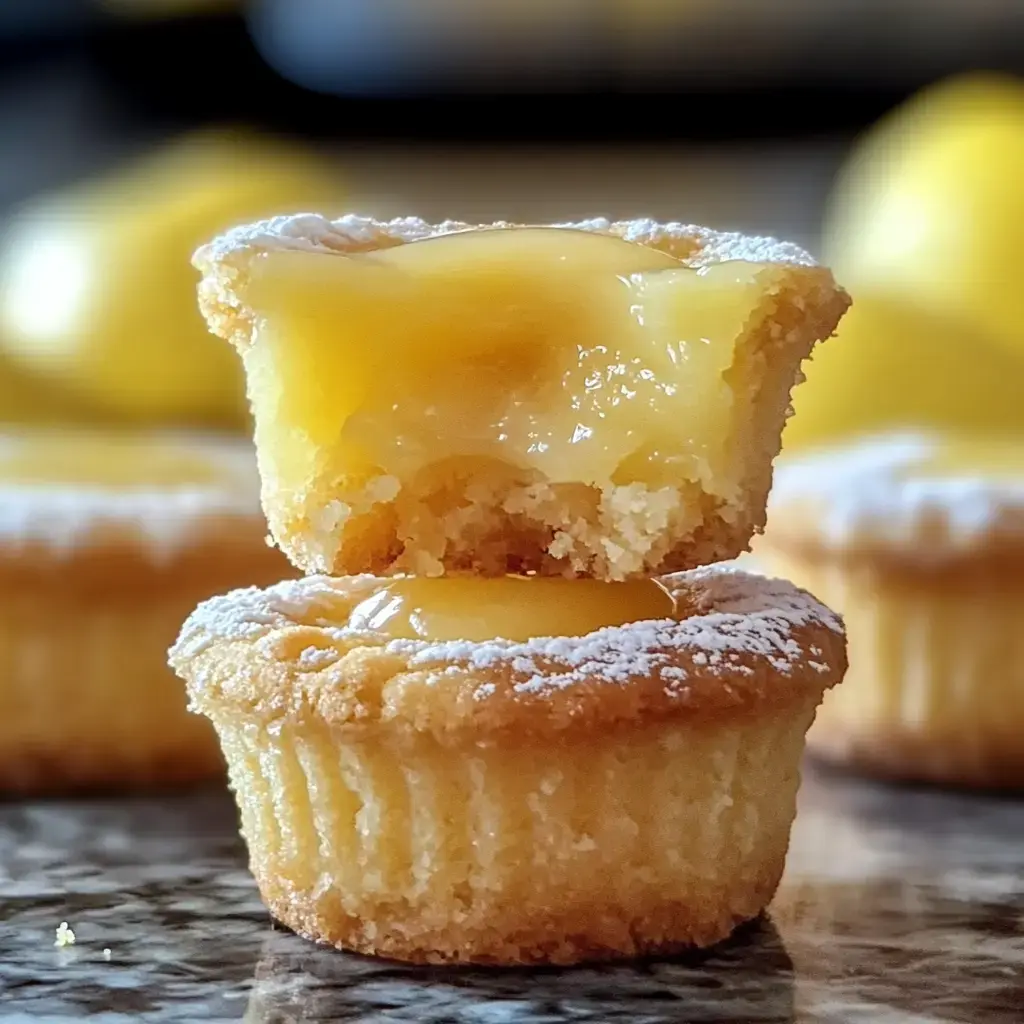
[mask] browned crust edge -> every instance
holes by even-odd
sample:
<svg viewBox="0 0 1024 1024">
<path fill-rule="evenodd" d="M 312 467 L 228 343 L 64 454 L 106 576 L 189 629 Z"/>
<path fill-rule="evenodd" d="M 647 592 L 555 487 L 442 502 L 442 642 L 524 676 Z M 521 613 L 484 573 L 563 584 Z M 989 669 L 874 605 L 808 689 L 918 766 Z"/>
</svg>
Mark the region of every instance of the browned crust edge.
<svg viewBox="0 0 1024 1024">
<path fill-rule="evenodd" d="M 596 668 L 566 685 L 543 686 L 544 680 L 577 668 L 552 655 L 525 667 L 513 657 L 474 666 L 472 644 L 467 657 L 414 663 L 416 645 L 386 644 L 379 634 L 339 634 L 331 622 L 344 621 L 345 607 L 314 609 L 315 624 L 291 625 L 288 613 L 237 638 L 218 638 L 188 623 L 169 657 L 173 668 L 186 680 L 193 706 L 210 717 L 245 716 L 267 723 L 316 719 L 333 728 L 363 729 L 387 726 L 428 732 L 450 743 L 479 734 L 501 733 L 522 738 L 575 730 L 612 729 L 624 723 L 678 719 L 693 721 L 734 719 L 794 705 L 839 683 L 847 667 L 845 635 L 840 620 L 806 593 L 785 582 L 724 570 L 699 570 L 664 580 L 688 614 L 679 621 L 679 630 L 700 629 L 695 643 L 640 650 L 628 670 L 612 682 L 599 678 Z M 754 628 L 750 613 L 734 615 L 725 625 L 719 608 L 728 606 L 711 584 L 725 578 L 727 586 L 749 587 L 768 604 Z M 302 671 L 302 651 L 333 648 L 339 656 L 324 668 Z M 249 592 L 226 596 L 213 606 L 227 611 L 233 601 L 263 596 Z M 738 638 L 739 649 L 722 651 L 713 646 L 730 633 Z M 613 651 L 632 627 L 608 632 L 608 645 Z M 785 603 L 794 601 L 802 611 L 786 619 Z M 726 631 L 704 640 L 704 625 Z M 742 650 L 753 629 L 757 642 Z"/>
<path fill-rule="evenodd" d="M 520 908 L 509 907 L 496 911 L 486 932 L 463 933 L 457 925 L 423 932 L 413 940 L 403 940 L 378 921 L 373 924 L 374 937 L 370 937 L 365 923 L 333 906 L 293 892 L 273 878 L 257 878 L 261 895 L 272 916 L 305 939 L 344 950 L 418 964 L 471 964 L 506 966 L 550 964 L 563 965 L 672 955 L 712 946 L 729 937 L 738 926 L 761 915 L 774 896 L 786 862 L 783 856 L 763 865 L 754 879 L 742 879 L 707 890 L 697 890 L 642 908 L 600 905 L 575 907 L 570 914 L 524 920 Z"/>
<path fill-rule="evenodd" d="M 129 755 L 115 745 L 98 740 L 88 744 L 67 742 L 56 728 L 44 745 L 7 745 L 0 753 L 0 798 L 43 796 L 152 792 L 190 787 L 225 779 L 225 765 L 214 735 L 199 737 L 187 746 L 179 744 L 174 751 L 159 751 L 143 757 Z"/>
<path fill-rule="evenodd" d="M 956 734 L 924 734 L 901 728 L 896 724 L 889 727 L 875 726 L 870 734 L 843 730 L 839 723 L 831 722 L 824 728 L 820 718 L 807 740 L 809 754 L 827 764 L 848 769 L 877 778 L 893 781 L 1011 792 L 1024 792 L 1024 745 L 986 740 L 984 748 L 979 749 L 976 735 L 966 742 Z"/>
</svg>

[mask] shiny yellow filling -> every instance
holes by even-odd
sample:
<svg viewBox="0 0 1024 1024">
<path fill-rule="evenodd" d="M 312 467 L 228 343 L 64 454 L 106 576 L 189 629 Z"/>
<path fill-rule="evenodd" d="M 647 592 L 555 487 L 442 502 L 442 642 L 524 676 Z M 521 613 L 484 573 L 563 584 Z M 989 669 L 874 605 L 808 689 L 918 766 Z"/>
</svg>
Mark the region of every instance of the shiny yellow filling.
<svg viewBox="0 0 1024 1024">
<path fill-rule="evenodd" d="M 556 228 L 521 228 L 464 232 L 356 255 L 279 251 L 267 254 L 257 267 L 249 298 L 258 318 L 255 339 L 245 356 L 264 472 L 280 487 L 300 489 L 310 477 L 367 478 L 380 474 L 404 480 L 424 466 L 453 458 L 491 458 L 520 468 L 540 470 L 549 481 L 597 485 L 699 480 L 716 493 L 729 493 L 735 473 L 727 442 L 735 398 L 727 378 L 738 340 L 765 295 L 764 265 L 736 261 L 695 270 L 656 250 L 607 235 Z"/>
<path fill-rule="evenodd" d="M 181 445 L 153 439 L 102 434 L 45 432 L 38 435 L 28 435 L 0 445 L 0 481 L 28 485 L 60 484 L 118 488 L 124 487 L 200 485 L 212 484 L 223 480 L 225 473 L 209 460 Z"/>
<path fill-rule="evenodd" d="M 673 618 L 676 607 L 674 597 L 655 580 L 608 582 L 595 580 L 528 577 L 481 578 L 467 577 L 398 578 L 382 586 L 353 609 L 346 624 L 350 628 L 380 631 L 392 637 L 442 642 L 455 640 L 484 641 L 500 638 L 516 641 L 545 636 L 582 636 L 601 628 L 637 621 Z"/>
</svg>

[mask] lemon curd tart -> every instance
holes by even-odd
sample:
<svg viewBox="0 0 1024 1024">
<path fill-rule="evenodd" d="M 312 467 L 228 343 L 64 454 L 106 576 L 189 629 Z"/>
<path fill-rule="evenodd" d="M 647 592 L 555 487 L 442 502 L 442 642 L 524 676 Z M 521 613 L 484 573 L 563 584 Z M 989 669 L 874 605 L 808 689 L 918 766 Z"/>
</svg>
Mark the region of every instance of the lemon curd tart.
<svg viewBox="0 0 1024 1024">
<path fill-rule="evenodd" d="M 830 611 L 788 583 L 713 567 L 646 581 L 311 576 L 264 589 L 248 588 L 203 603 L 186 623 L 169 658 L 186 682 L 194 708 L 212 719 L 224 749 L 255 876 L 270 913 L 300 934 L 338 947 L 418 962 L 567 963 L 710 945 L 767 906 L 783 871 L 805 734 L 824 690 L 839 681 L 846 664 L 842 626 Z"/>
<path fill-rule="evenodd" d="M 808 740 L 811 748 L 826 758 L 884 775 L 943 783 L 1024 789 L 1024 635 L 1024 442 L 1015 438 L 958 437 L 936 433 L 903 433 L 872 436 L 781 461 L 770 505 L 767 531 L 754 550 L 760 564 L 805 586 L 843 614 L 850 637 L 851 669 L 846 685 L 827 698 Z"/>
<path fill-rule="evenodd" d="M 814 343 L 831 334 L 849 301 L 828 272 L 793 245 L 673 224 L 595 221 L 551 227 L 432 225 L 411 217 L 383 223 L 352 215 L 333 221 L 309 214 L 267 221 L 234 231 L 199 250 L 200 304 L 214 332 L 232 341 L 243 357 L 255 422 L 264 504 L 272 535 L 291 560 L 306 573 L 533 574 L 619 580 L 707 563 L 739 554 L 763 523 L 764 503 L 792 387 Z"/>
<path fill-rule="evenodd" d="M 0 666 L 0 791 L 11 793 L 91 787 L 120 788 L 188 782 L 223 774 L 223 763 L 213 731 L 187 711 L 184 690 L 166 666 L 165 650 L 187 612 L 201 599 L 229 587 L 278 579 L 289 569 L 284 558 L 266 547 L 258 499 L 258 482 L 251 445 L 212 437 L 124 435 L 40 430 L 0 435 Z"/>
</svg>

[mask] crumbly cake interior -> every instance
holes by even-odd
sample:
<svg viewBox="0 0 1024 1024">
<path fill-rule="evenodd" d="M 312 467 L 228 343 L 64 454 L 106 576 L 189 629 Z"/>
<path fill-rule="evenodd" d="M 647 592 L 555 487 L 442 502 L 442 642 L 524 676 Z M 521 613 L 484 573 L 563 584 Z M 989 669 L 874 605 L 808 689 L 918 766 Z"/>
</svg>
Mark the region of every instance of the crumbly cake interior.
<svg viewBox="0 0 1024 1024">
<path fill-rule="evenodd" d="M 359 288 L 347 283 L 352 301 L 336 302 L 330 317 L 307 294 L 298 311 L 274 327 L 273 280 L 304 261 L 297 276 L 316 277 L 318 267 L 369 279 L 363 269 L 350 270 L 344 256 L 387 251 L 409 241 L 445 242 L 469 225 L 430 226 L 410 218 L 385 225 L 354 216 L 333 222 L 304 216 L 250 227 L 200 249 L 195 262 L 205 272 L 199 298 L 212 328 L 235 343 L 245 359 L 257 425 L 264 504 L 275 540 L 304 572 L 503 575 L 512 572 L 619 580 L 713 562 L 738 555 L 763 523 L 763 509 L 792 387 L 814 342 L 829 335 L 849 302 L 827 272 L 793 247 L 676 225 L 583 223 L 550 235 L 594 234 L 624 239 L 653 272 L 678 275 L 660 308 L 671 338 L 677 314 L 693 333 L 682 376 L 633 360 L 635 337 L 604 369 L 621 372 L 631 397 L 649 386 L 652 397 L 606 405 L 594 414 L 625 448 L 611 463 L 579 463 L 593 428 L 583 414 L 563 458 L 508 458 L 501 446 L 439 446 L 428 422 L 419 441 L 443 449 L 439 458 L 408 462 L 406 444 L 400 469 L 381 464 L 380 441 L 395 435 L 394 420 L 370 417 L 362 435 L 374 448 L 374 458 L 333 460 L 340 426 L 319 427 L 306 413 L 328 394 L 334 394 L 321 354 L 295 341 L 314 319 L 326 337 L 355 315 Z M 693 428 L 677 426 L 689 446 L 679 458 L 647 421 L 630 420 L 642 403 L 665 402 L 681 385 L 718 404 L 697 407 Z M 478 390 L 484 406 L 498 403 L 529 361 L 517 347 L 514 363 L 488 362 L 460 383 L 459 403 Z M 418 364 L 405 366 L 400 352 L 387 348 L 383 385 L 419 377 Z M 387 335 L 388 321 L 371 301 L 369 338 Z M 668 425 L 685 421 L 688 405 L 665 404 Z M 288 391 L 297 380 L 305 387 L 296 419 Z M 594 351 L 607 348 L 600 337 L 584 338 Z M 540 309 L 573 306 L 572 295 Z M 628 448 L 629 432 L 637 429 L 635 448 Z M 724 291 L 715 281 L 736 278 Z"/>
</svg>

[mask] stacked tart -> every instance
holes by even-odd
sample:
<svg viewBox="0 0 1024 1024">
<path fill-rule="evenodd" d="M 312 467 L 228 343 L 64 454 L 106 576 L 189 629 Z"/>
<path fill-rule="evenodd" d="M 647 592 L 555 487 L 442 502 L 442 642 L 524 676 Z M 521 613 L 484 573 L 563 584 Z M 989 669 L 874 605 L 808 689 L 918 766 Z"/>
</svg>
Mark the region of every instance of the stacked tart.
<svg viewBox="0 0 1024 1024">
<path fill-rule="evenodd" d="M 674 224 L 596 221 L 544 227 L 292 216 L 238 229 L 198 251 L 201 307 L 213 331 L 233 343 L 246 367 L 265 509 L 273 538 L 306 577 L 266 588 L 239 590 L 199 605 L 171 651 L 171 662 L 220 735 L 260 891 L 274 916 L 304 936 L 357 951 L 422 962 L 562 963 L 714 944 L 769 903 L 784 867 L 805 733 L 824 692 L 846 669 L 843 627 L 831 612 L 797 587 L 712 564 L 739 555 L 763 524 L 771 470 L 801 360 L 834 329 L 849 301 L 828 272 L 791 245 Z"/>
</svg>

